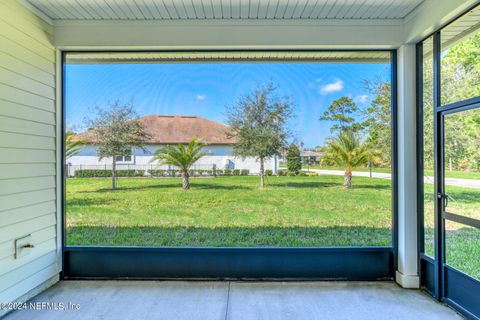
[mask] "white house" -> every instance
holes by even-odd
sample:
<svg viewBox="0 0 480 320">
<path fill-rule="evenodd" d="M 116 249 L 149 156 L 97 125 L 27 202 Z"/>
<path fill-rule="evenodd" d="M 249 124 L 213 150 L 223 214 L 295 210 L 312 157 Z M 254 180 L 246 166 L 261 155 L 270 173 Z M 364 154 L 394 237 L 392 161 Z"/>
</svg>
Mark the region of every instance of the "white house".
<svg viewBox="0 0 480 320">
<path fill-rule="evenodd" d="M 148 171 L 150 169 L 170 169 L 169 165 L 162 165 L 157 162 L 151 162 L 154 152 L 163 146 L 170 145 L 186 144 L 195 137 L 208 146 L 203 149 L 208 154 L 203 157 L 194 165 L 194 169 L 210 170 L 214 167 L 221 170 L 226 169 L 248 169 L 251 174 L 258 174 L 260 167 L 259 162 L 253 157 L 241 158 L 233 155 L 234 139 L 226 136 L 228 126 L 220 123 L 197 116 L 182 116 L 148 115 L 139 119 L 150 137 L 145 151 L 138 148 L 133 150 L 131 155 L 117 157 L 117 168 L 122 169 L 136 169 Z M 75 170 L 82 169 L 111 169 L 112 158 L 99 159 L 96 148 L 93 143 L 94 135 L 92 131 L 87 131 L 76 136 L 73 140 L 81 140 L 88 143 L 82 148 L 78 154 L 67 159 L 68 174 L 73 177 Z M 265 168 L 276 172 L 278 165 L 277 158 L 269 158 L 265 164 Z"/>
</svg>

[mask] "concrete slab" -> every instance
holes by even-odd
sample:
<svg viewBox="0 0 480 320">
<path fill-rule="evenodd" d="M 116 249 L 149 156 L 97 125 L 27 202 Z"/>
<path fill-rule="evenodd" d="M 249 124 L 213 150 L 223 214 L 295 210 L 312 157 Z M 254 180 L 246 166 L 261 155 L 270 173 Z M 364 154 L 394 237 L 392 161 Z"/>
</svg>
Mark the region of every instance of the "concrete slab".
<svg viewBox="0 0 480 320">
<path fill-rule="evenodd" d="M 8 314 L 6 319 L 11 320 L 23 319 L 38 320 L 48 320 L 111 319 L 119 320 L 128 319 L 136 320 L 145 319 L 164 319 L 168 320 L 197 319 L 216 320 L 225 318 L 228 294 L 228 282 L 145 281 L 62 281 L 31 300 L 35 302 L 51 302 L 68 304 L 75 303 L 80 305 L 80 310 L 68 310 L 64 311 L 54 310 L 19 310 Z"/>
<path fill-rule="evenodd" d="M 436 319 L 443 320 L 463 318 L 447 307 L 438 303 L 420 291 L 403 289 L 391 282 L 293 282 L 259 283 L 232 282 L 229 297 L 229 304 L 226 319 L 234 320 L 239 319 L 245 320 L 254 319 L 323 319 L 347 320 L 356 319 L 393 319 L 397 320 L 404 319 Z"/>
<path fill-rule="evenodd" d="M 85 319 L 92 320 L 151 319 L 187 320 L 206 319 L 211 320 L 220 319 L 244 320 L 256 319 L 310 319 L 350 319 L 398 319 L 438 319 L 445 320 L 462 318 L 452 310 L 417 290 L 402 289 L 393 282 L 218 282 L 171 281 L 62 281 L 33 299 L 32 302 L 64 303 L 65 307 L 70 303 L 80 304 L 80 310 L 18 310 L 7 315 L 6 320 L 28 319 L 33 320 L 74 320 Z"/>
</svg>

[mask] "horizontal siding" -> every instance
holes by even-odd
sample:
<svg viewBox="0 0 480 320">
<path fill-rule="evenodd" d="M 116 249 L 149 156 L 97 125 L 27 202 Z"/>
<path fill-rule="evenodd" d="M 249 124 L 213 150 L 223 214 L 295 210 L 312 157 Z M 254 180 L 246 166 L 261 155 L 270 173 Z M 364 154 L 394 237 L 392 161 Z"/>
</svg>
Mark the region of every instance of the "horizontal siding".
<svg viewBox="0 0 480 320">
<path fill-rule="evenodd" d="M 0 130 L 6 132 L 35 135 L 49 137 L 55 137 L 55 125 L 45 124 L 19 119 L 7 117 L 0 115 Z"/>
<path fill-rule="evenodd" d="M 0 164 L 29 163 L 33 162 L 38 163 L 55 163 L 55 152 L 52 150 L 39 150 L 23 149 L 1 148 L 0 146 L 0 154 L 2 154 L 2 157 L 0 157 Z"/>
<path fill-rule="evenodd" d="M 54 75 L 22 60 L 19 59 L 4 52 L 0 52 L 0 67 L 17 73 L 23 76 L 28 78 L 33 79 L 52 88 L 55 83 L 55 79 Z"/>
<path fill-rule="evenodd" d="M 51 43 L 53 32 L 51 27 L 16 0 L 0 1 L 0 151 L 1 155 L 0 160 L 0 302 L 10 302 L 27 295 L 38 286 L 52 279 L 58 272 L 57 262 L 56 167 L 55 78 L 55 50 Z M 31 234 L 34 246 L 27 255 L 14 259 L 15 239 Z"/>
<path fill-rule="evenodd" d="M 37 68 L 42 70 L 52 75 L 55 75 L 55 69 L 54 65 L 49 59 L 42 57 L 38 55 L 34 51 L 8 39 L 0 33 L 0 52 L 7 54 L 16 58 L 26 63 L 31 64 Z"/>
<path fill-rule="evenodd" d="M 7 117 L 20 119 L 27 120 L 34 122 L 43 123 L 53 125 L 55 124 L 55 115 L 53 112 L 45 110 L 41 110 L 34 107 L 27 106 L 3 100 L 0 97 L 0 106 L 1 114 Z"/>
<path fill-rule="evenodd" d="M 0 131 L 0 147 L 7 148 L 33 149 L 46 150 L 55 150 L 55 138 L 51 137 L 38 136 L 29 134 L 20 134 L 16 133 L 4 132 Z"/>
<path fill-rule="evenodd" d="M 48 175 L 49 176 L 35 177 L 30 177 L 11 179 L 6 179 L 0 180 L 0 196 L 13 194 L 24 193 L 30 191 L 34 191 L 41 190 L 46 188 L 50 189 L 55 187 L 55 177 Z"/>
<path fill-rule="evenodd" d="M 35 204 L 41 203 L 47 201 L 55 200 L 56 198 L 54 192 L 54 188 L 50 189 L 47 189 L 28 192 L 6 195 L 1 197 L 0 207 L 0 211 L 9 210 L 22 207 L 29 206 Z M 15 235 L 11 235 L 11 239 L 14 239 L 17 235 L 13 234 Z"/>
<path fill-rule="evenodd" d="M 50 39 L 53 34 L 53 26 L 49 25 L 42 20 L 39 20 L 35 13 L 34 13 L 29 10 L 24 10 L 24 6 L 16 1 L 6 0 L 8 1 L 0 1 L 0 10 L 1 10 L 9 14 L 2 16 L 5 21 L 13 25 L 17 26 L 18 29 L 28 33 L 28 32 L 32 32 L 36 34 L 36 38 L 43 38 L 45 33 L 47 34 L 47 38 Z"/>
<path fill-rule="evenodd" d="M 53 87 L 44 84 L 38 81 L 20 74 L 15 71 L 11 71 L 4 68 L 0 67 L 0 82 L 7 85 L 42 97 L 53 100 L 55 95 Z"/>
<path fill-rule="evenodd" d="M 53 110 L 54 100 L 41 96 L 35 94 L 35 93 L 17 88 L 13 85 L 5 84 L 0 82 L 0 95 L 1 99 L 7 101 L 40 109 L 47 111 Z"/>
<path fill-rule="evenodd" d="M 11 225 L 19 223 L 25 221 L 29 221 L 34 218 L 40 216 L 46 215 L 55 211 L 55 205 L 54 201 L 47 201 L 41 203 L 35 204 L 28 206 L 4 211 L 0 212 L 0 218 L 5 225 Z"/>
<path fill-rule="evenodd" d="M 18 164 L 0 164 L 0 176 L 5 179 L 17 178 L 28 177 L 53 176 L 55 175 L 55 164 L 36 163 Z M 32 162 L 36 161 L 32 158 Z"/>
<path fill-rule="evenodd" d="M 10 283 L 10 279 L 22 279 L 16 282 L 11 286 L 0 292 L 0 301 L 12 301 L 23 295 L 51 278 L 57 274 L 58 274 L 58 269 L 55 263 L 50 263 L 56 259 L 56 253 L 52 251 L 37 259 L 25 264 L 21 267 L 16 269 L 11 272 L 1 277 L 6 279 L 5 284 Z M 4 285 L 0 286 L 4 288 Z"/>
<path fill-rule="evenodd" d="M 31 235 L 33 240 L 37 245 L 37 246 L 41 245 L 50 240 L 56 241 L 55 237 L 52 238 L 52 232 L 54 233 L 55 226 L 52 226 L 32 232 Z M 14 247 L 14 243 L 10 241 L 5 241 L 7 242 L 0 243 L 0 265 L 3 263 L 7 264 L 12 264 L 9 259 L 12 259 L 15 251 Z M 0 271 L 2 268 L 0 266 Z"/>
<path fill-rule="evenodd" d="M 0 276 L 2 276 L 13 271 L 18 268 L 19 268 L 28 263 L 48 254 L 53 251 L 51 246 L 55 246 L 55 238 L 50 238 L 45 241 L 41 241 L 37 238 L 34 237 L 35 231 L 32 235 L 32 241 L 36 241 L 35 250 L 19 259 L 15 259 L 13 255 L 9 255 L 9 256 L 5 258 L 0 260 Z M 0 289 L 5 289 L 11 286 L 11 282 L 5 281 L 0 285 Z M 51 232 L 53 227 L 43 229 Z"/>
</svg>

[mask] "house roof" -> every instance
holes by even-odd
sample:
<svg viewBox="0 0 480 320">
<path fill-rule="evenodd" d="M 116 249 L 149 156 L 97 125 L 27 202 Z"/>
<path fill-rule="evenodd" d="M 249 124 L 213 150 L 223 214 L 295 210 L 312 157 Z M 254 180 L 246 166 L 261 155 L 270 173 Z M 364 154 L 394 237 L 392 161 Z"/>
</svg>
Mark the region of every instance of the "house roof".
<svg viewBox="0 0 480 320">
<path fill-rule="evenodd" d="M 236 141 L 232 138 L 228 138 L 226 134 L 229 127 L 223 124 L 197 116 L 178 116 L 156 115 L 148 115 L 137 119 L 143 124 L 146 131 L 150 136 L 148 144 L 182 144 L 187 143 L 194 138 L 198 139 L 203 143 L 211 145 L 221 145 L 225 144 L 230 145 Z M 95 136 L 93 131 L 89 130 L 76 136 L 73 140 L 82 140 L 93 144 Z"/>
</svg>

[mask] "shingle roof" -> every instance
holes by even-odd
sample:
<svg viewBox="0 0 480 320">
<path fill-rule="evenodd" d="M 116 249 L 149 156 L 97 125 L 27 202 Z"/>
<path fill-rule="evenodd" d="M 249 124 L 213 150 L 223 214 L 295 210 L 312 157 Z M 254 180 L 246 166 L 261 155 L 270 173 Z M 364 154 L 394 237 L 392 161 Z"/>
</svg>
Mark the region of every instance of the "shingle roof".
<svg viewBox="0 0 480 320">
<path fill-rule="evenodd" d="M 229 127 L 223 124 L 200 117 L 196 116 L 175 116 L 153 115 L 148 115 L 138 119 L 143 124 L 146 131 L 151 137 L 148 143 L 155 144 L 182 144 L 187 143 L 194 138 L 199 139 L 202 143 L 209 144 L 235 144 L 234 138 L 227 138 L 227 132 Z M 91 130 L 77 135 L 74 140 L 82 140 L 90 143 L 94 143 L 94 132 Z"/>
</svg>

